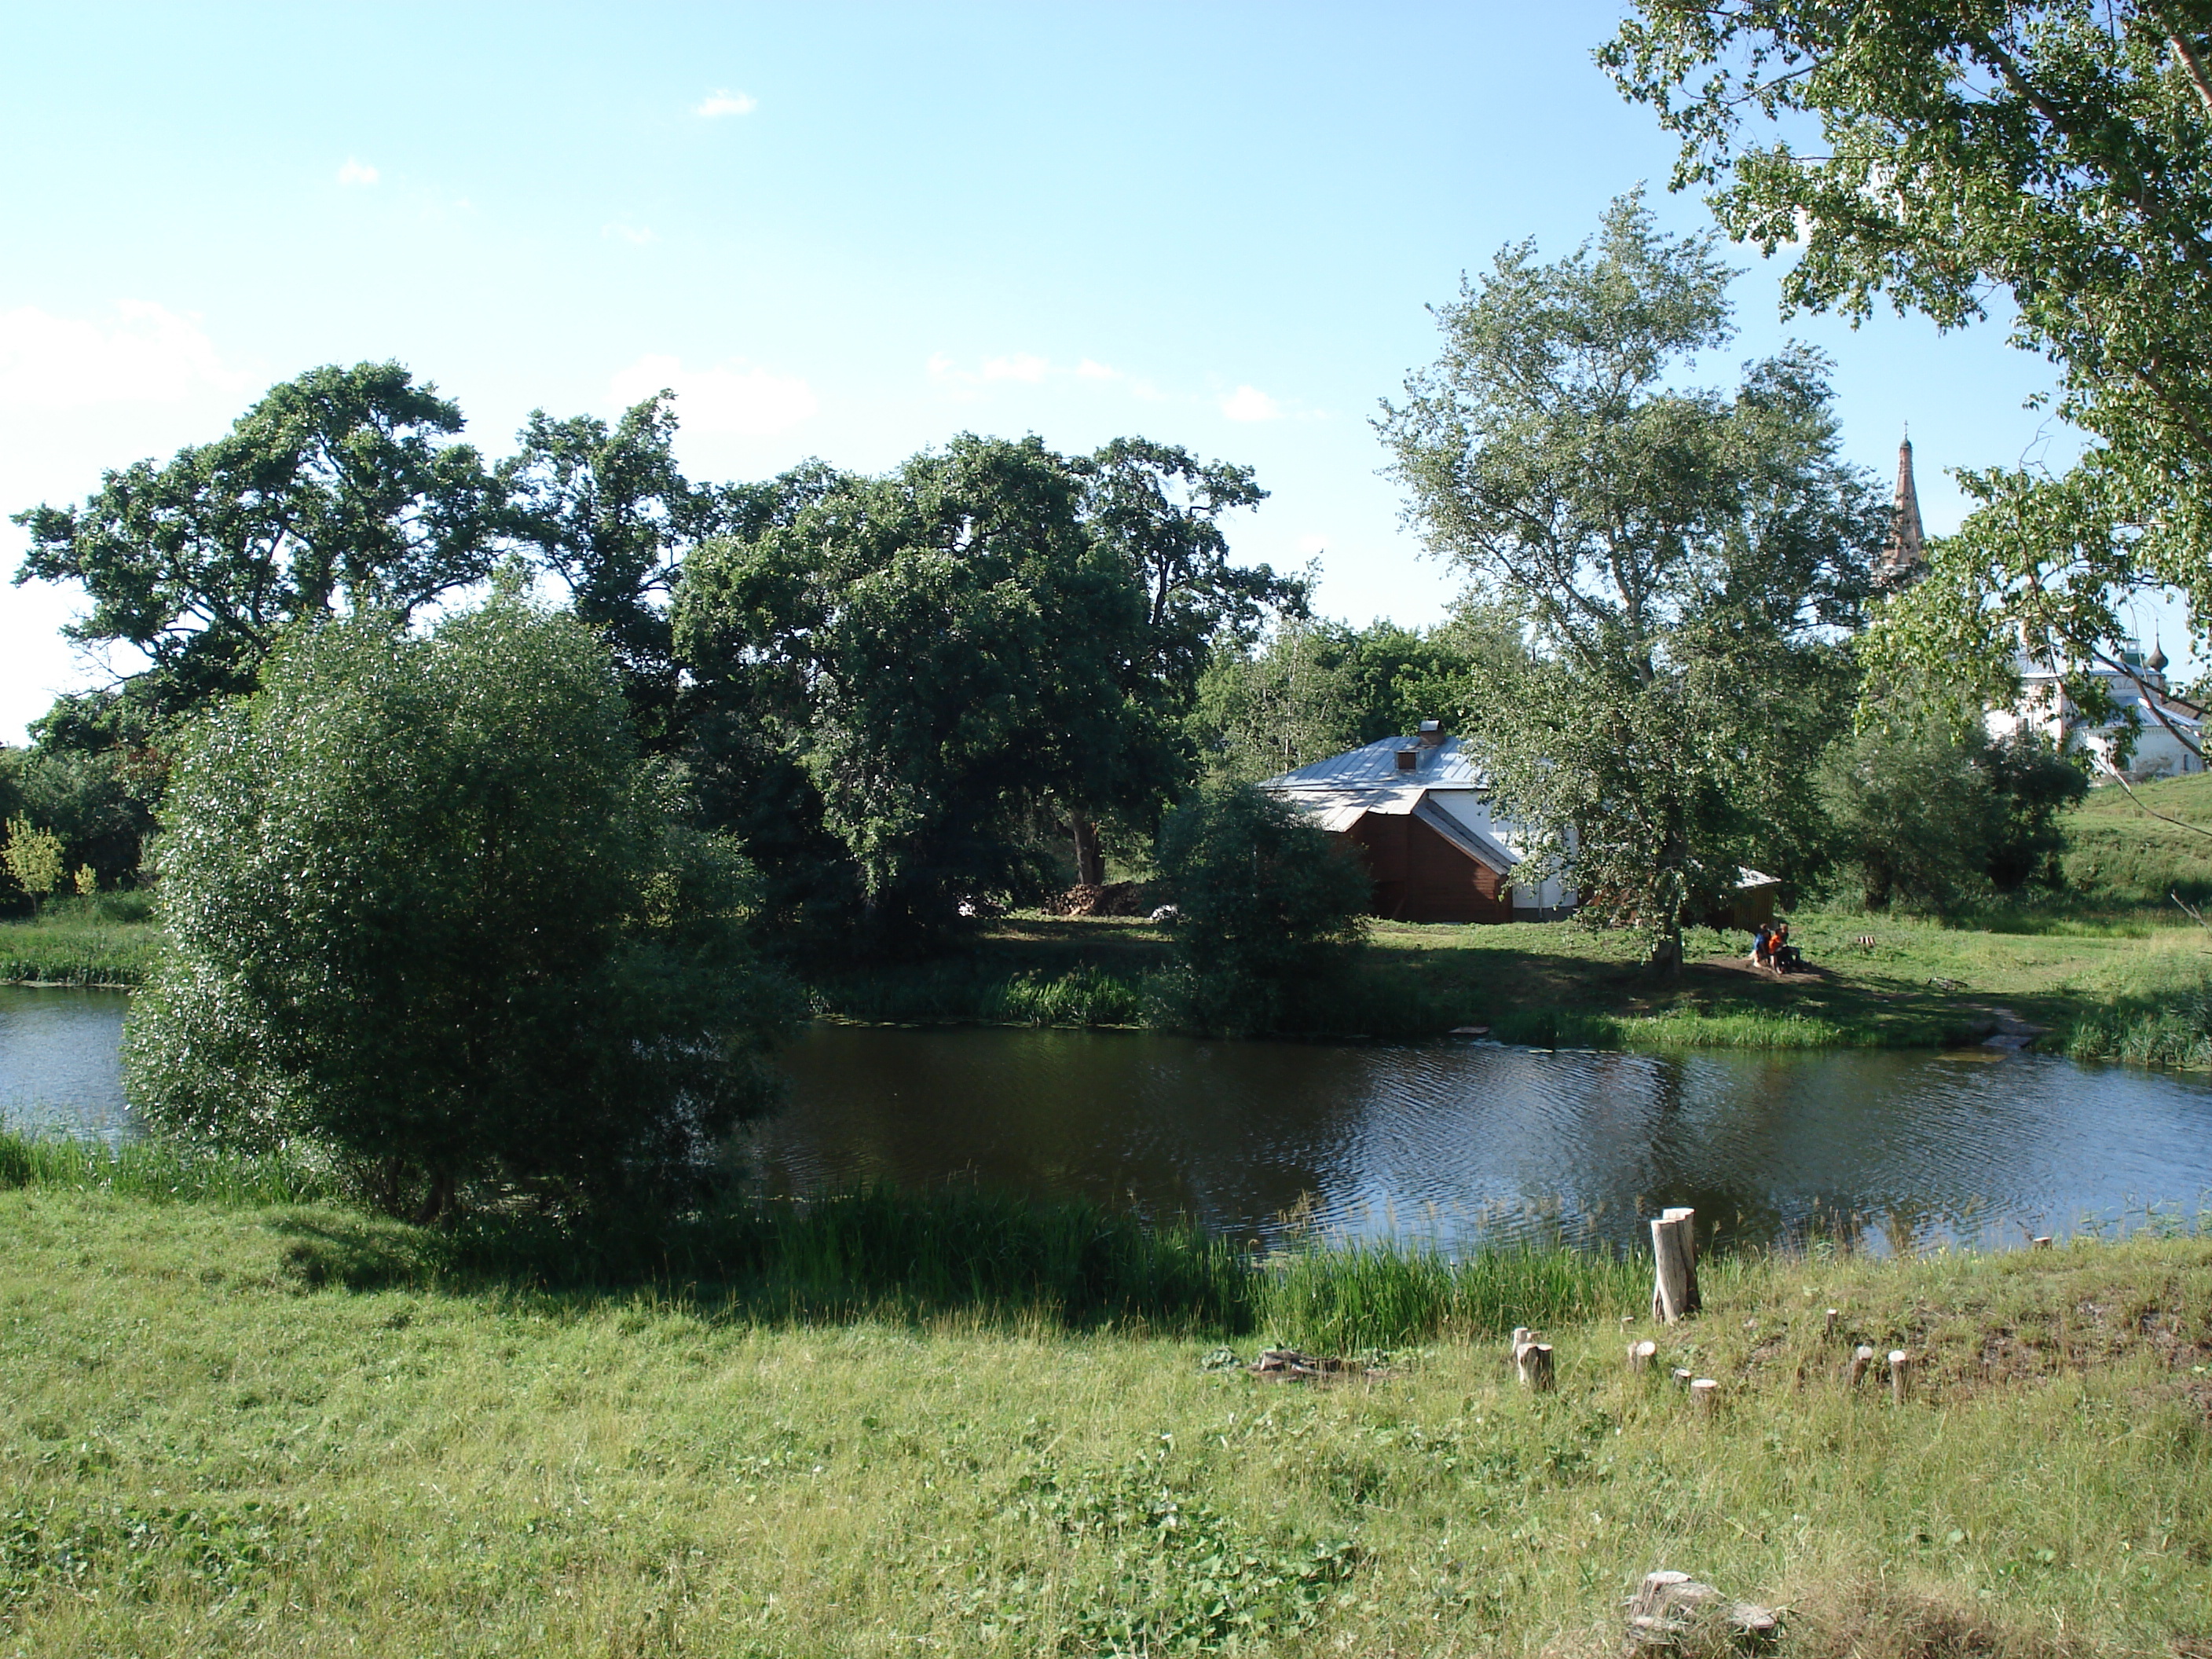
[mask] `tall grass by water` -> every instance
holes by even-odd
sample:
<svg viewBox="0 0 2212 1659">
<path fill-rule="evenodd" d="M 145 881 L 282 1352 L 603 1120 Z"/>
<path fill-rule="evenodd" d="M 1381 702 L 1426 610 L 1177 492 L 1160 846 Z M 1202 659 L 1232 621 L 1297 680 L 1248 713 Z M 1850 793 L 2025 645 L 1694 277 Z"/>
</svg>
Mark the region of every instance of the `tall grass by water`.
<svg viewBox="0 0 2212 1659">
<path fill-rule="evenodd" d="M 283 1155 L 244 1156 L 185 1147 L 152 1139 L 112 1146 L 104 1141 L 0 1133 L 0 1190 L 29 1186 L 77 1193 L 96 1193 L 140 1200 L 248 1206 L 329 1201 L 340 1196 L 341 1187 L 329 1170 L 312 1161 Z"/>
<path fill-rule="evenodd" d="M 51 899 L 35 918 L 0 923 L 0 982 L 128 987 L 142 984 L 150 973 L 160 946 L 159 932 L 150 925 L 152 896 L 138 890 Z"/>
<path fill-rule="evenodd" d="M 1086 964 L 1063 973 L 1012 972 L 988 962 L 963 960 L 897 967 L 827 978 L 809 988 L 812 1010 L 817 1016 L 877 1024 L 969 1023 L 1088 1027 L 1136 1026 L 1145 1023 L 1150 1000 L 1147 976 L 1123 975 Z"/>
</svg>

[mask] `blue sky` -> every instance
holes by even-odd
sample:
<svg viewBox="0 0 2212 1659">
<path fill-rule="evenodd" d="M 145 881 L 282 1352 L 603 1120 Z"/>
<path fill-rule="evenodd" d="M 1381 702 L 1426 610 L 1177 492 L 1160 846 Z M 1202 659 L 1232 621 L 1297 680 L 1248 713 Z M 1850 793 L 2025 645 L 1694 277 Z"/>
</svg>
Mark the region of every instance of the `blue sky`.
<svg viewBox="0 0 2212 1659">
<path fill-rule="evenodd" d="M 1066 451 L 1133 432 L 1254 465 L 1273 498 L 1234 529 L 1239 554 L 1288 567 L 1321 559 L 1322 609 L 1358 620 L 1434 621 L 1458 585 L 1401 526 L 1369 416 L 1435 349 L 1427 311 L 1506 241 L 1530 236 L 1552 257 L 1588 235 L 1609 198 L 1644 179 L 1670 228 L 1703 227 L 1698 202 L 1662 193 L 1672 147 L 1589 62 L 1619 13 L 1602 5 L 1116 5 L 0 7 L 14 73 L 0 123 L 0 509 L 83 497 L 106 469 L 215 436 L 269 384 L 321 362 L 397 358 L 460 401 L 476 442 L 499 455 L 530 410 L 608 414 L 665 385 L 679 392 L 680 451 L 695 477 L 758 477 L 807 456 L 872 471 L 961 431 L 1038 434 Z M 1944 338 L 1917 321 L 1776 320 L 1775 271 L 1743 252 L 1739 349 L 1704 371 L 1717 381 L 1790 335 L 1830 349 L 1850 452 L 1887 476 L 1909 421 L 1931 532 L 1955 525 L 1959 500 L 1942 469 L 2014 461 L 2050 434 L 2021 402 L 2049 377 L 1991 330 Z M 34 586 L 0 590 L 0 741 L 88 672 L 53 635 L 76 597 Z M 23 533 L 0 525 L 0 558 L 13 570 Z"/>
</svg>

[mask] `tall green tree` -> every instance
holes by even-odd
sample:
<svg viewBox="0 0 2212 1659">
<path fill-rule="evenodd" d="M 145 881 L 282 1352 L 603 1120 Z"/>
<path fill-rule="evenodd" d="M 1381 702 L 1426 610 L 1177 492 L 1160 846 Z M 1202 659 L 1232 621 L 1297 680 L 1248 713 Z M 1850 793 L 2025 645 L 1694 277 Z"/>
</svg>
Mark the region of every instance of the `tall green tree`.
<svg viewBox="0 0 2212 1659">
<path fill-rule="evenodd" d="M 665 390 L 627 410 L 613 425 L 591 416 L 557 420 L 535 410 L 519 435 L 517 451 L 497 465 L 505 534 L 564 585 L 576 617 L 601 633 L 615 659 L 642 738 L 657 751 L 678 746 L 684 717 L 681 671 L 673 653 L 673 599 L 690 550 L 713 536 L 758 533 L 823 471 L 817 466 L 763 484 L 696 484 L 685 478 L 672 452 L 678 425 L 674 393 Z"/>
<path fill-rule="evenodd" d="M 744 714 L 818 795 L 822 823 L 849 853 L 871 912 L 888 935 L 926 933 L 951 924 L 963 899 L 1010 894 L 1039 879 L 1032 827 L 1054 802 L 1095 815 L 1162 799 L 1187 772 L 1188 755 L 1163 710 L 1141 694 L 1147 596 L 1126 558 L 1085 528 L 1081 476 L 1035 438 L 1018 442 L 964 436 L 879 478 L 838 477 L 757 534 L 711 543 L 690 560 L 675 624 L 678 647 L 708 702 Z"/>
<path fill-rule="evenodd" d="M 2069 689 L 2087 714 L 2105 710 L 2093 668 L 2126 672 L 2127 598 L 2152 589 L 2179 591 L 2201 650 L 2212 635 L 2212 9 L 2196 0 L 1880 0 L 1875 3 L 1642 0 L 1599 59 L 1681 140 L 1676 187 L 1701 185 L 1728 233 L 1766 252 L 1796 251 L 1783 286 L 1788 305 L 1866 315 L 1879 298 L 1951 328 L 1979 322 L 2002 301 L 2016 343 L 2046 356 L 2058 370 L 2058 412 L 2095 440 L 2081 464 L 2060 474 L 2001 469 L 1961 475 L 1978 507 L 1957 534 L 1932 548 L 1929 577 L 1893 605 L 1870 643 L 1874 661 L 1898 672 L 1936 672 L 2003 690 L 2022 645 L 2039 659 L 2082 671 Z"/>
<path fill-rule="evenodd" d="M 1733 394 L 1681 386 L 1683 366 L 1732 337 L 1727 270 L 1707 239 L 1664 236 L 1635 195 L 1613 204 L 1596 239 L 1562 262 L 1540 265 L 1529 244 L 1510 246 L 1438 317 L 1444 349 L 1377 422 L 1431 546 L 1466 569 L 1480 593 L 1528 617 L 1534 660 L 1480 710 L 1472 734 L 1503 805 L 1533 827 L 1528 875 L 1565 873 L 1588 913 L 1641 931 L 1655 970 L 1679 967 L 1682 926 L 1717 901 L 1759 843 L 1774 793 L 1797 787 L 1805 721 L 1778 720 L 1778 707 L 1821 681 L 1817 662 L 1857 618 L 1886 520 L 1869 482 L 1840 459 L 1824 360 L 1801 347 L 1750 366 Z"/>
<path fill-rule="evenodd" d="M 473 1187 L 568 1205 L 635 1201 L 696 1182 L 732 1122 L 769 1098 L 757 1057 L 783 1013 L 775 982 L 753 968 L 744 938 L 744 874 L 727 847 L 686 829 L 640 751 L 605 647 L 571 617 L 538 611 L 510 591 L 422 635 L 374 613 L 299 629 L 276 649 L 253 696 L 228 702 L 196 731 L 167 807 L 159 891 L 169 950 L 129 1020 L 125 1052 L 133 1100 L 158 1127 L 245 1149 L 299 1141 L 325 1151 L 385 1206 L 431 1220 Z"/>
<path fill-rule="evenodd" d="M 1125 678 L 1127 694 L 1170 721 L 1187 714 L 1197 695 L 1199 681 L 1218 644 L 1248 644 L 1266 618 L 1277 614 L 1303 615 L 1308 585 L 1299 578 L 1278 576 L 1269 567 L 1234 565 L 1222 520 L 1231 512 L 1255 507 L 1267 498 L 1250 469 L 1220 461 L 1202 462 L 1185 449 L 1139 438 L 1119 438 L 1073 465 L 1085 484 L 1081 508 L 1085 527 L 1095 543 L 1121 560 L 1145 592 L 1146 608 L 1142 644 L 1128 659 Z M 1103 880 L 1103 854 L 1094 821 L 1095 803 L 1069 802 L 1078 882 L 1096 884 Z"/>
<path fill-rule="evenodd" d="M 150 664 L 141 684 L 142 716 L 158 718 L 252 689 L 257 672 L 292 623 L 366 608 L 403 617 L 486 579 L 496 558 L 498 486 L 471 446 L 453 441 L 464 424 L 458 406 L 395 362 L 317 368 L 273 388 L 216 441 L 105 474 L 100 489 L 79 507 L 38 506 L 14 516 L 32 543 L 15 580 L 80 582 L 92 605 L 66 633 L 86 644 L 135 647 Z M 72 726 L 98 739 L 104 709 L 90 708 Z"/>
</svg>

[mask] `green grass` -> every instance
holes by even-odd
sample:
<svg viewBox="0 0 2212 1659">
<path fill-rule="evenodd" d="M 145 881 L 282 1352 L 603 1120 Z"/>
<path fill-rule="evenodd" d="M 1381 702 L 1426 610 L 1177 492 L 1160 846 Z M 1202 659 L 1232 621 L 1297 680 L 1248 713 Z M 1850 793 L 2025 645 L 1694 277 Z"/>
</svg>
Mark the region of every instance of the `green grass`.
<svg viewBox="0 0 2212 1659">
<path fill-rule="evenodd" d="M 766 1310 L 669 1280 L 567 1291 L 449 1279 L 357 1291 L 316 1273 L 300 1243 L 366 1224 L 343 1207 L 149 1200 L 67 1183 L 61 1175 L 0 1193 L 0 1650 L 36 1656 L 1171 1654 L 1617 1655 L 1622 1599 L 1650 1568 L 1671 1565 L 1786 1611 L 1781 1658 L 2197 1655 L 2212 1632 L 2212 1245 L 2188 1237 L 1880 1263 L 1847 1257 L 1743 1257 L 1704 1266 L 1707 1311 L 1689 1326 L 1621 1328 L 1641 1279 L 1455 1278 L 1482 1327 L 1534 1322 L 1556 1347 L 1557 1392 L 1523 1394 L 1496 1338 L 1448 1334 L 1393 1352 L 1380 1379 L 1323 1389 L 1264 1382 L 1239 1369 L 1266 1334 L 1066 1319 L 978 1306 L 852 1317 Z M 1922 1382 L 1902 1407 L 1840 1374 L 1856 1342 L 1920 1354 Z M 1382 1307 L 1442 1266 L 1375 1259 L 1316 1293 Z M 1675 1365 L 1720 1380 L 1720 1411 L 1705 1421 L 1664 1378 Z M 1632 1377 L 1620 1361 L 1625 1336 L 1659 1341 L 1658 1375 Z"/>
<path fill-rule="evenodd" d="M 2212 838 L 2154 817 L 2144 808 L 2212 830 L 2212 775 L 2200 775 L 2136 787 L 2135 798 L 2112 785 L 2098 788 L 2068 819 L 2069 846 L 2063 862 L 2070 891 L 2077 902 L 2110 911 L 2134 907 L 2172 915 L 2172 893 L 2200 908 L 2212 902 Z"/>
<path fill-rule="evenodd" d="M 149 921 L 150 902 L 144 894 L 118 892 L 89 898 L 67 897 L 51 899 L 36 919 L 0 922 L 0 982 L 30 982 L 79 986 L 135 986 L 145 981 L 158 952 L 161 934 Z"/>
</svg>

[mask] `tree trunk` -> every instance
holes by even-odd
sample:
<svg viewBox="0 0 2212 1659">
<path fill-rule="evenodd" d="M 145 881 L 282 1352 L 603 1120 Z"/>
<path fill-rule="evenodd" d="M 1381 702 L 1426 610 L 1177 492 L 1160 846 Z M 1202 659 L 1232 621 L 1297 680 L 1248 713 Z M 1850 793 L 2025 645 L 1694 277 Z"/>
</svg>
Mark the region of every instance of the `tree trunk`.
<svg viewBox="0 0 2212 1659">
<path fill-rule="evenodd" d="M 1653 949 L 1646 964 L 1648 971 L 1655 977 L 1671 979 L 1679 975 L 1683 963 L 1683 945 L 1678 924 L 1668 934 L 1662 938 Z"/>
<path fill-rule="evenodd" d="M 438 1220 L 450 1205 L 456 1189 L 456 1182 L 453 1174 L 441 1172 L 432 1175 L 427 1193 L 414 1218 L 415 1225 L 428 1226 Z"/>
<path fill-rule="evenodd" d="M 1096 823 L 1080 811 L 1072 814 L 1074 850 L 1078 884 L 1102 887 L 1104 884 L 1103 856 Z"/>
</svg>

